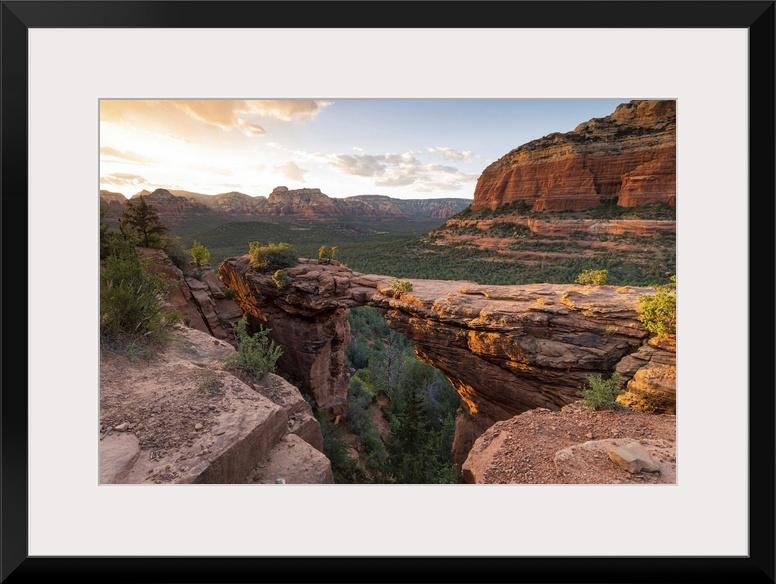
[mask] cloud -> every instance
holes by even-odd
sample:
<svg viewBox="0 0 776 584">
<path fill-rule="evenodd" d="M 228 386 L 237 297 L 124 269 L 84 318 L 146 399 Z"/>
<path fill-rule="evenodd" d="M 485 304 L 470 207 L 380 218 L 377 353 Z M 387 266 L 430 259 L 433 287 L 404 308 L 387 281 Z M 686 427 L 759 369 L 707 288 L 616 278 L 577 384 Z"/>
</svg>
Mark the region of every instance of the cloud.
<svg viewBox="0 0 776 584">
<path fill-rule="evenodd" d="M 447 147 L 431 147 L 426 150 L 432 153 L 437 153 L 450 160 L 457 161 L 467 161 L 471 159 L 474 154 L 470 151 L 460 151 Z"/>
<path fill-rule="evenodd" d="M 248 122 L 241 118 L 237 118 L 237 122 L 244 133 L 249 136 L 257 136 L 264 135 L 266 132 L 263 127 L 259 126 L 259 125 Z"/>
<path fill-rule="evenodd" d="M 387 153 L 389 154 L 375 155 L 361 154 L 357 155 L 341 154 L 334 155 L 333 163 L 336 168 L 345 174 L 375 178 L 383 181 L 400 180 L 402 185 L 407 184 L 406 179 L 415 174 L 421 166 L 420 162 L 411 154 L 407 153 L 403 154 Z"/>
<path fill-rule="evenodd" d="M 422 179 L 422 166 L 419 160 L 409 153 L 402 154 L 388 153 L 387 154 L 375 155 L 361 154 L 357 155 L 341 154 L 334 155 L 333 164 L 339 171 L 345 174 L 373 178 L 375 186 L 406 186 Z"/>
<path fill-rule="evenodd" d="M 288 122 L 294 120 L 308 121 L 314 118 L 332 102 L 321 100 L 297 99 L 275 100 L 230 100 L 206 99 L 204 100 L 100 100 L 100 121 L 130 124 L 160 132 L 167 128 L 172 128 L 176 134 L 185 133 L 193 120 L 205 125 L 228 131 L 239 130 L 249 136 L 262 136 L 266 131 L 256 118 L 274 119 Z"/>
<path fill-rule="evenodd" d="M 293 161 L 289 161 L 282 165 L 274 167 L 278 170 L 284 174 L 288 178 L 292 180 L 300 181 L 300 182 L 304 180 L 304 174 L 308 172 L 308 170 L 299 168 Z"/>
<path fill-rule="evenodd" d="M 439 165 L 429 165 L 426 167 L 430 172 L 443 173 L 452 173 L 452 174 L 460 172 L 455 167 Z"/>
<path fill-rule="evenodd" d="M 100 178 L 100 183 L 119 186 L 136 185 L 145 185 L 148 181 L 143 177 L 138 175 L 125 173 L 114 173 Z"/>
<path fill-rule="evenodd" d="M 147 158 L 139 154 L 129 151 L 121 151 L 111 147 L 103 146 L 105 147 L 100 147 L 100 155 L 109 158 L 118 159 L 127 161 L 143 163 L 148 162 Z"/>
<path fill-rule="evenodd" d="M 451 189 L 460 189 L 464 183 L 476 180 L 478 176 L 466 174 L 455 167 L 435 164 L 424 165 L 411 153 L 398 154 L 394 153 L 389 153 L 378 155 L 362 155 L 336 154 L 331 159 L 331 164 L 342 173 L 350 175 L 372 178 L 374 186 L 395 187 L 414 185 L 419 190 L 430 191 L 441 188 Z"/>
</svg>

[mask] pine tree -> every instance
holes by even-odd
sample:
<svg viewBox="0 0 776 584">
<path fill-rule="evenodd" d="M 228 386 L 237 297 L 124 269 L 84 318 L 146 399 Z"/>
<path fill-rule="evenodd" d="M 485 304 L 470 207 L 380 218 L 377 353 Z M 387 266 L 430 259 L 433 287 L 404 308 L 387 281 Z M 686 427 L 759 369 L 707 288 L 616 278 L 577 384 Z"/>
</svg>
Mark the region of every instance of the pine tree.
<svg viewBox="0 0 776 584">
<path fill-rule="evenodd" d="M 128 200 L 120 219 L 120 229 L 125 238 L 140 246 L 161 249 L 164 245 L 164 236 L 169 232 L 169 228 L 161 220 L 155 207 L 145 201 L 141 195 L 136 203 L 132 198 Z"/>
<path fill-rule="evenodd" d="M 412 386 L 405 389 L 404 402 L 404 410 L 398 414 L 398 427 L 389 445 L 390 464 L 397 483 L 408 484 L 425 484 L 434 482 L 432 474 L 434 470 L 433 454 L 430 443 L 430 429 L 425 401 L 421 392 Z"/>
</svg>

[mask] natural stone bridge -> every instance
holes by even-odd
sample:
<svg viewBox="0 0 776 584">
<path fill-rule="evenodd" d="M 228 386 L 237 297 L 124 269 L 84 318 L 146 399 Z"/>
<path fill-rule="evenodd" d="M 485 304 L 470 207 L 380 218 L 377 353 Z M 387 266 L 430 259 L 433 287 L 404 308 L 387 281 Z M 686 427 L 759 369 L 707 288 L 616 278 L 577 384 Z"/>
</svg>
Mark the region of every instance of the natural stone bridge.
<svg viewBox="0 0 776 584">
<path fill-rule="evenodd" d="M 272 339 L 284 348 L 279 366 L 316 400 L 317 405 L 338 414 L 345 413 L 348 378 L 345 368 L 345 351 L 350 339 L 349 308 L 371 304 L 384 315 L 390 326 L 414 342 L 416 354 L 446 375 L 461 397 L 452 460 L 462 463 L 476 438 L 495 423 L 538 406 L 555 410 L 577 399 L 588 375 L 608 373 L 646 342 L 649 334 L 638 321 L 638 295 L 655 292 L 650 288 L 543 284 L 500 286 L 479 285 L 472 282 L 411 279 L 412 291 L 401 295 L 391 288 L 392 276 L 358 274 L 334 261 L 328 264 L 302 259 L 296 267 L 288 268 L 289 284 L 279 290 L 269 273 L 253 269 L 248 256 L 227 258 L 218 269 L 223 284 L 236 292 L 235 301 L 242 308 L 255 331 L 260 323 L 271 330 Z"/>
</svg>

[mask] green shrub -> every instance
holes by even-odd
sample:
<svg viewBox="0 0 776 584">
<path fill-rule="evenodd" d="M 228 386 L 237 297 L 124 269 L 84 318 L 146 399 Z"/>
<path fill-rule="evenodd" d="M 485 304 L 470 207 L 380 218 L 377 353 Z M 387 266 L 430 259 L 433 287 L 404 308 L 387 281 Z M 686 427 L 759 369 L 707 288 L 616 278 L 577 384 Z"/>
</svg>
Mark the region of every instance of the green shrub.
<svg viewBox="0 0 776 584">
<path fill-rule="evenodd" d="M 193 246 L 190 251 L 196 265 L 201 266 L 209 261 L 211 254 L 209 250 L 204 246 L 195 240 L 193 243 Z"/>
<path fill-rule="evenodd" d="M 214 374 L 210 373 L 200 380 L 199 387 L 200 391 L 209 397 L 223 395 L 223 384 Z"/>
<path fill-rule="evenodd" d="M 648 331 L 660 338 L 675 334 L 676 330 L 676 295 L 675 291 L 676 281 L 675 275 L 670 278 L 673 283 L 656 287 L 656 293 L 652 295 L 643 295 L 639 297 L 639 309 L 641 313 L 639 319 Z"/>
<path fill-rule="evenodd" d="M 166 308 L 165 295 L 175 284 L 163 274 L 154 274 L 142 260 L 138 251 L 132 243 L 120 237 L 115 237 L 110 240 L 106 256 L 100 267 L 100 335 L 102 341 L 117 341 L 123 338 L 128 341 L 134 338 L 161 333 L 180 320 Z"/>
<path fill-rule="evenodd" d="M 577 276 L 577 283 L 585 285 L 594 285 L 598 286 L 605 285 L 608 279 L 608 270 L 585 270 Z"/>
<path fill-rule="evenodd" d="M 413 289 L 411 282 L 407 280 L 401 281 L 397 279 L 393 279 L 391 283 L 391 289 L 396 291 L 399 297 L 406 292 L 411 292 Z"/>
<path fill-rule="evenodd" d="M 253 266 L 262 270 L 271 270 L 273 271 L 297 265 L 299 256 L 296 250 L 291 244 L 283 242 L 276 244 L 270 241 L 267 246 L 263 246 L 258 242 L 250 242 L 249 247 L 249 255 Z"/>
<path fill-rule="evenodd" d="M 338 246 L 334 246 L 331 248 L 330 255 L 330 259 L 335 260 L 337 259 L 339 248 Z"/>
<path fill-rule="evenodd" d="M 272 278 L 276 285 L 279 289 L 283 289 L 288 283 L 288 273 L 284 270 L 276 270 Z"/>
<path fill-rule="evenodd" d="M 328 263 L 332 256 L 331 250 L 327 246 L 323 245 L 318 249 L 318 257 L 319 261 Z"/>
<path fill-rule="evenodd" d="M 257 380 L 261 380 L 268 373 L 276 373 L 276 361 L 282 356 L 282 348 L 274 343 L 269 337 L 270 329 L 265 329 L 261 324 L 259 330 L 252 335 L 248 334 L 246 318 L 244 317 L 236 324 L 236 332 L 238 343 L 238 351 L 236 356 L 226 360 L 225 368 L 238 368 Z"/>
<path fill-rule="evenodd" d="M 601 375 L 587 375 L 587 387 L 582 390 L 583 399 L 581 401 L 582 405 L 594 410 L 607 409 L 623 409 L 626 407 L 615 401 L 620 392 L 618 388 L 618 384 L 620 380 L 620 374 L 615 372 L 608 379 L 604 379 Z"/>
</svg>

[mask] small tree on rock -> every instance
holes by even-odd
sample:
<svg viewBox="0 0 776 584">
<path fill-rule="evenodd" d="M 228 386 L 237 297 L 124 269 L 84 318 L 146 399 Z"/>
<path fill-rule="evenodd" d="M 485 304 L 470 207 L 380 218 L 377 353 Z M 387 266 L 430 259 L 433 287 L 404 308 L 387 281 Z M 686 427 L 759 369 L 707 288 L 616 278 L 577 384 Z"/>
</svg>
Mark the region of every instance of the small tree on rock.
<svg viewBox="0 0 776 584">
<path fill-rule="evenodd" d="M 608 278 L 608 270 L 585 270 L 577 276 L 577 283 L 585 285 L 592 285 L 599 286 L 606 285 Z"/>
<path fill-rule="evenodd" d="M 331 258 L 332 252 L 327 246 L 323 245 L 319 248 L 318 257 L 320 262 L 328 263 Z"/>
<path fill-rule="evenodd" d="M 289 280 L 287 272 L 284 270 L 278 270 L 274 273 L 272 278 L 278 288 L 279 289 L 283 289 L 287 285 Z"/>
<path fill-rule="evenodd" d="M 196 265 L 199 267 L 208 262 L 211 256 L 210 252 L 207 248 L 197 241 L 196 240 L 193 242 L 193 246 L 190 251 Z"/>
</svg>

